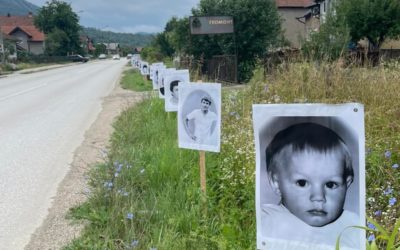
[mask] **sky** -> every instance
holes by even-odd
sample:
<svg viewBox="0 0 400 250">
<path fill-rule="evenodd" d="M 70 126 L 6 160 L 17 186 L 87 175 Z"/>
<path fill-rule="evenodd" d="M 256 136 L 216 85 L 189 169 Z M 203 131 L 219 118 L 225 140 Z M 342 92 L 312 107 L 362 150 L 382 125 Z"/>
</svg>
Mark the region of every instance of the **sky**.
<svg viewBox="0 0 400 250">
<path fill-rule="evenodd" d="M 192 8 L 197 6 L 200 0 L 65 0 L 65 2 L 70 3 L 73 10 L 77 13 L 80 18 L 80 24 L 83 26 L 96 28 L 105 31 L 109 31 L 127 33 L 132 33 L 143 32 L 154 33 L 163 31 L 168 20 L 174 16 L 179 17 L 190 16 Z M 49 0 L 26 0 L 40 7 L 42 7 Z"/>
</svg>

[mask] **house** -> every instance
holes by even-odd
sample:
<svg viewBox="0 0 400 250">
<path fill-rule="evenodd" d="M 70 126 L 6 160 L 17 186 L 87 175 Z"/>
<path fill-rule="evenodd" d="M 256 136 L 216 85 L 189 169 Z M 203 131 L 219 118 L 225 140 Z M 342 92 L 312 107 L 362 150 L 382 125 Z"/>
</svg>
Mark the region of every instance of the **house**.
<svg viewBox="0 0 400 250">
<path fill-rule="evenodd" d="M 319 5 L 313 0 L 275 0 L 276 5 L 279 13 L 282 19 L 282 27 L 284 31 L 284 37 L 290 42 L 290 46 L 294 48 L 300 48 L 302 43 L 308 36 L 312 31 L 318 30 L 319 24 L 318 13 Z"/>
<path fill-rule="evenodd" d="M 17 56 L 17 44 L 19 41 L 19 40 L 9 35 L 2 33 L 0 33 L 0 53 L 1 63 L 4 63 L 5 60 L 16 60 Z"/>
<path fill-rule="evenodd" d="M 119 54 L 120 50 L 120 46 L 119 43 L 103 43 L 106 47 L 107 53 L 108 55 L 113 54 Z"/>
<path fill-rule="evenodd" d="M 90 37 L 86 35 L 81 35 L 80 38 L 80 43 L 83 50 L 85 54 L 93 54 L 96 49 L 95 48 L 93 44 L 92 38 L 91 40 Z"/>
<path fill-rule="evenodd" d="M 0 31 L 7 35 L 19 40 L 17 48 L 34 54 L 41 54 L 44 52 L 45 44 L 45 37 L 44 33 L 38 30 L 35 26 L 33 22 L 34 18 L 30 12 L 27 16 L 12 16 L 9 14 L 6 16 L 0 16 Z"/>
</svg>

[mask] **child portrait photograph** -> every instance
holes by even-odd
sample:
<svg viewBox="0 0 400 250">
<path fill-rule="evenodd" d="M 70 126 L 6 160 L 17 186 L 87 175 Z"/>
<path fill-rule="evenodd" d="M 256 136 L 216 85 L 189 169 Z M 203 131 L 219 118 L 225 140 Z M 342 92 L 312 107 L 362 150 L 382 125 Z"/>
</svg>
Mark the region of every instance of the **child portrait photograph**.
<svg viewBox="0 0 400 250">
<path fill-rule="evenodd" d="M 365 249 L 365 231 L 354 227 L 359 226 L 365 226 L 365 154 L 364 109 L 361 104 L 351 103 L 338 105 L 318 104 L 259 104 L 253 105 L 253 119 L 256 153 L 256 211 L 257 233 L 257 249 L 277 250 L 284 249 L 315 249 L 322 250 L 335 249 L 336 242 L 340 235 L 340 249 L 350 250 Z"/>
<path fill-rule="evenodd" d="M 144 75 L 149 75 L 149 66 L 148 62 L 142 62 L 141 65 L 141 74 Z"/>
<path fill-rule="evenodd" d="M 170 74 L 165 76 L 164 80 L 165 97 L 165 111 L 170 112 L 175 112 L 178 110 L 179 96 L 179 85 L 186 84 L 190 82 L 189 70 L 176 70 L 176 71 Z"/>
<path fill-rule="evenodd" d="M 177 70 L 174 68 L 162 68 L 158 70 L 158 86 L 159 98 L 164 99 L 165 97 L 165 77 L 170 74 L 171 74 Z"/>
<path fill-rule="evenodd" d="M 184 148 L 216 152 L 220 152 L 220 137 L 221 115 L 221 85 L 217 83 L 187 83 L 189 84 L 184 84 L 179 87 L 178 120 L 178 133 L 179 147 Z"/>
</svg>

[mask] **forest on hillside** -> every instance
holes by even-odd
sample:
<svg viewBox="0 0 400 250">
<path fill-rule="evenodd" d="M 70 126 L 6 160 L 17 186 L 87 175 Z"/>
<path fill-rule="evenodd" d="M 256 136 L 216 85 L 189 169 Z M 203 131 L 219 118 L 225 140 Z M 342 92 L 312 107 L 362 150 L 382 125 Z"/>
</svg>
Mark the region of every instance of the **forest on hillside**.
<svg viewBox="0 0 400 250">
<path fill-rule="evenodd" d="M 88 36 L 92 39 L 94 43 L 111 43 L 113 42 L 118 43 L 123 46 L 136 47 L 143 47 L 149 44 L 154 38 L 154 34 L 144 33 L 138 33 L 134 34 L 126 33 L 119 33 L 108 31 L 104 31 L 94 28 L 82 27 L 81 33 Z"/>
</svg>

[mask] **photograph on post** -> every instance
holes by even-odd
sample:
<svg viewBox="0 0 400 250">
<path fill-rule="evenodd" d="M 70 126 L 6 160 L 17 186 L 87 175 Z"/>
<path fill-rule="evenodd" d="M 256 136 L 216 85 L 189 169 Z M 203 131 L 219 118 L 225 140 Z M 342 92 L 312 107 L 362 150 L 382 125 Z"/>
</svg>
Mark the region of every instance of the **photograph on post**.
<svg viewBox="0 0 400 250">
<path fill-rule="evenodd" d="M 141 74 L 144 75 L 144 76 L 149 74 L 149 66 L 148 62 L 144 62 L 144 60 L 141 64 Z"/>
<path fill-rule="evenodd" d="M 166 98 L 165 97 L 165 93 L 164 78 L 168 75 L 176 71 L 176 69 L 174 68 L 164 68 L 160 70 L 159 69 L 158 85 L 159 93 L 159 97 L 162 99 Z"/>
<path fill-rule="evenodd" d="M 170 112 L 175 112 L 178 110 L 179 96 L 179 88 L 182 84 L 186 84 L 190 82 L 189 70 L 178 70 L 168 75 L 164 78 L 165 88 L 165 111 Z"/>
<path fill-rule="evenodd" d="M 152 80 L 153 90 L 157 90 L 159 89 L 159 85 L 160 71 L 161 71 L 167 67 L 163 64 L 155 64 L 153 70 L 153 78 Z"/>
<path fill-rule="evenodd" d="M 154 67 L 155 69 L 158 65 L 159 66 L 164 64 L 161 62 L 156 62 L 158 63 L 153 63 L 150 65 L 149 72 L 149 76 L 150 80 L 153 80 L 154 74 Z"/>
<path fill-rule="evenodd" d="M 361 230 L 352 226 L 365 226 L 365 154 L 364 109 L 361 104 L 350 103 L 337 105 L 319 104 L 259 104 L 253 105 L 253 120 L 256 154 L 256 211 L 257 233 L 257 249 L 279 250 L 284 249 L 297 249 L 301 250 L 312 249 L 335 249 L 336 241 L 340 235 L 340 249 L 350 250 L 365 249 L 365 230 Z"/>
<path fill-rule="evenodd" d="M 208 151 L 219 152 L 220 150 L 221 108 L 221 85 L 218 83 L 190 83 L 179 86 L 178 120 L 178 135 L 179 147 L 183 148 Z"/>
</svg>

